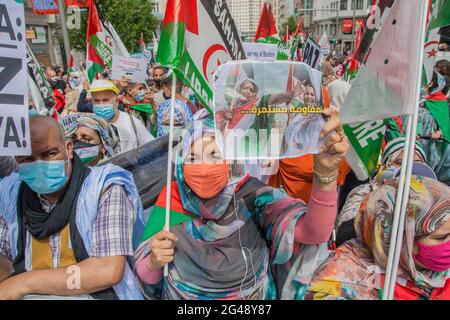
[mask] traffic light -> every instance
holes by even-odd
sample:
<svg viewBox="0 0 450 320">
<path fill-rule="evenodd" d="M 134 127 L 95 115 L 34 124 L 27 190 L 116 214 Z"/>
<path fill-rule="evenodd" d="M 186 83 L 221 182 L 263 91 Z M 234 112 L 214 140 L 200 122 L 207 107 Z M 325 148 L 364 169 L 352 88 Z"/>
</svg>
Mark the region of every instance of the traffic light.
<svg viewBox="0 0 450 320">
<path fill-rule="evenodd" d="M 298 3 L 296 3 L 295 6 L 294 13 L 294 17 L 298 17 L 299 15 L 298 7 Z"/>
</svg>

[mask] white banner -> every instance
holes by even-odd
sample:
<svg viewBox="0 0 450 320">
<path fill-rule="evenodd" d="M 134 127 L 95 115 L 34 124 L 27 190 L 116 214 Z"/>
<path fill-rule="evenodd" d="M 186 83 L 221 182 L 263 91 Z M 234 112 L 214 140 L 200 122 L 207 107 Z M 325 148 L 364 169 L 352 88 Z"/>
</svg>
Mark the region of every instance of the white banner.
<svg viewBox="0 0 450 320">
<path fill-rule="evenodd" d="M 24 6 L 16 1 L 6 0 L 0 0 L 0 92 L 0 156 L 31 155 L 29 122 L 28 113 L 27 71 Z"/>
<path fill-rule="evenodd" d="M 72 131 L 75 127 L 77 124 L 78 120 L 82 114 L 83 113 L 76 113 L 78 114 L 73 114 L 65 116 L 59 118 L 59 122 L 61 123 L 64 128 L 65 131 L 68 132 Z"/>
<path fill-rule="evenodd" d="M 246 54 L 247 60 L 266 61 L 270 62 L 271 61 L 275 61 L 277 56 L 278 49 L 278 45 L 274 44 L 252 43 L 243 43 L 243 47 Z"/>
<path fill-rule="evenodd" d="M 129 76 L 132 82 L 139 83 L 143 83 L 145 82 L 148 60 L 144 58 L 122 57 L 123 56 L 114 55 L 113 58 L 111 79 L 115 80 L 119 80 L 125 76 Z"/>
<path fill-rule="evenodd" d="M 315 69 L 318 69 L 321 59 L 321 49 L 319 45 L 314 42 L 311 38 L 308 38 L 305 49 L 304 48 L 303 58 L 303 62 Z"/>
</svg>

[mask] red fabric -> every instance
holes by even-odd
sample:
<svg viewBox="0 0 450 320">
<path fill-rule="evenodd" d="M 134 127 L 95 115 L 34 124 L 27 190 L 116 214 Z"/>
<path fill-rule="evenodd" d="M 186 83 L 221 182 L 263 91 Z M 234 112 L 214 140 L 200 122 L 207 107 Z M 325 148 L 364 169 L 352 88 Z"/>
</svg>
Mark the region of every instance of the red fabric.
<svg viewBox="0 0 450 320">
<path fill-rule="evenodd" d="M 265 3 L 264 3 L 259 21 L 257 30 L 255 35 L 254 42 L 255 42 L 259 39 L 269 37 L 267 36 L 275 35 L 278 33 L 276 28 L 275 21 L 272 11 L 272 7 L 271 4 Z"/>
<path fill-rule="evenodd" d="M 55 99 L 55 108 L 58 113 L 61 113 L 65 106 L 65 99 L 58 89 L 54 89 L 53 91 L 53 95 Z"/>
<path fill-rule="evenodd" d="M 168 0 L 164 18 L 162 25 L 162 27 L 170 23 L 185 23 L 186 27 L 186 30 L 197 35 L 199 34 L 198 19 L 197 0 Z"/>
<path fill-rule="evenodd" d="M 439 101 L 447 101 L 447 97 L 441 92 L 443 91 L 441 91 L 437 92 L 438 93 L 432 95 L 428 95 L 426 99 L 428 100 Z"/>
<path fill-rule="evenodd" d="M 426 296 L 422 290 L 414 285 L 411 281 L 408 281 L 405 287 L 396 282 L 394 293 L 394 300 L 417 300 L 422 299 Z M 429 298 L 431 300 L 450 300 L 450 279 L 448 279 L 445 284 L 443 288 L 438 288 L 433 290 Z M 385 276 L 384 274 L 380 276 L 381 283 L 384 287 Z"/>
<path fill-rule="evenodd" d="M 171 185 L 171 197 L 170 202 L 171 208 L 169 209 L 179 212 L 183 213 L 190 216 L 194 216 L 194 215 L 185 210 L 183 207 L 180 193 L 179 193 L 177 181 L 173 181 Z M 166 208 L 166 194 L 167 186 L 164 186 L 155 204 L 155 206 L 160 206 L 158 207 Z"/>
</svg>

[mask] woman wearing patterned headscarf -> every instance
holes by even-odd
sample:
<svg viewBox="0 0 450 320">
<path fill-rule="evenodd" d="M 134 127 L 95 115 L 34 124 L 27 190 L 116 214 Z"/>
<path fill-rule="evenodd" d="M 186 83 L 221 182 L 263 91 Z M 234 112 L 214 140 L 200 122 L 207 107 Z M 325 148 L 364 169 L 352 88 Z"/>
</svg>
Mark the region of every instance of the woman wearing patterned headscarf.
<svg viewBox="0 0 450 320">
<path fill-rule="evenodd" d="M 357 238 L 349 241 L 340 247 L 319 267 L 306 290 L 299 290 L 298 299 L 379 299 L 382 294 L 390 244 L 395 201 L 399 180 L 395 178 L 387 181 L 379 188 L 368 195 L 360 205 L 355 222 Z M 411 191 L 408 203 L 405 225 L 405 232 L 402 245 L 394 297 L 399 300 L 433 299 L 440 300 L 450 300 L 450 231 L 450 188 L 435 180 L 422 177 L 413 177 L 411 183 Z"/>
<path fill-rule="evenodd" d="M 110 125 L 103 119 L 93 114 L 81 116 L 77 121 L 77 125 L 69 134 L 74 142 L 74 150 L 78 155 L 82 161 L 84 163 L 90 166 L 94 166 L 101 162 L 120 154 L 120 145 L 118 136 Z"/>
<path fill-rule="evenodd" d="M 304 202 L 289 197 L 282 191 L 267 186 L 244 172 L 241 167 L 224 161 L 215 141 L 213 120 L 208 118 L 201 121 L 195 121 L 185 136 L 180 150 L 176 167 L 176 179 L 171 186 L 170 232 L 162 231 L 165 223 L 166 193 L 165 188 L 159 197 L 147 223 L 143 241 L 136 254 L 136 273 L 147 286 L 149 297 L 156 298 L 157 284 L 161 284 L 163 266 L 168 264 L 169 276 L 163 280 L 162 299 L 274 299 L 281 290 L 290 267 L 302 250 L 309 245 L 316 246 L 327 243 L 334 223 L 337 203 L 336 182 L 332 179 L 325 182 L 325 177 L 317 178 L 313 188 L 313 195 L 308 207 Z M 338 164 L 348 148 L 347 142 L 340 140 L 337 133 L 331 133 L 328 137 L 324 154 L 315 156 L 316 170 L 325 175 L 334 175 Z M 324 127 L 325 136 L 334 130 L 341 131 L 341 123 L 334 116 Z"/>
</svg>

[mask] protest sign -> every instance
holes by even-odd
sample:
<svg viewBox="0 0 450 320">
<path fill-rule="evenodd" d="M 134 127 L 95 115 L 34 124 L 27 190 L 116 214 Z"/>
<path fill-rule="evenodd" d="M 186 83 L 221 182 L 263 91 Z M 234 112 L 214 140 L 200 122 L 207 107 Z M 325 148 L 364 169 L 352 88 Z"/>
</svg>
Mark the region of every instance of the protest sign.
<svg viewBox="0 0 450 320">
<path fill-rule="evenodd" d="M 80 113 L 76 113 L 78 114 L 73 114 L 65 116 L 59 118 L 59 122 L 61 123 L 63 127 L 66 132 L 69 132 L 73 130 L 77 124 L 78 120 L 82 114 Z"/>
<path fill-rule="evenodd" d="M 28 111 L 27 72 L 26 45 L 24 11 L 24 4 L 15 1 L 0 0 L 0 49 L 0 156 L 28 155 L 31 153 Z"/>
<path fill-rule="evenodd" d="M 291 158 L 307 154 L 317 153 L 323 142 L 319 136 L 325 122 L 322 116 L 323 106 L 323 100 L 321 88 L 321 73 L 307 65 L 303 63 L 289 62 L 262 62 L 240 61 L 229 62 L 219 67 L 214 76 L 214 110 L 216 139 L 225 159 L 244 160 Z"/>
<path fill-rule="evenodd" d="M 322 36 L 319 41 L 319 45 L 321 48 L 321 53 L 324 57 L 329 55 L 331 51 L 330 43 L 329 42 L 326 32 L 322 35 Z"/>
<path fill-rule="evenodd" d="M 277 56 L 278 46 L 275 44 L 252 43 L 243 43 L 243 47 L 246 54 L 247 60 L 268 61 L 275 61 Z"/>
<path fill-rule="evenodd" d="M 315 69 L 318 69 L 321 58 L 321 49 L 319 45 L 314 42 L 311 38 L 308 38 L 304 52 L 303 57 L 303 61 L 310 66 Z"/>
<path fill-rule="evenodd" d="M 115 80 L 119 80 L 125 76 L 130 76 L 131 82 L 142 83 L 145 81 L 148 62 L 145 58 L 121 57 L 123 56 L 114 55 L 113 58 L 111 79 Z"/>
</svg>

